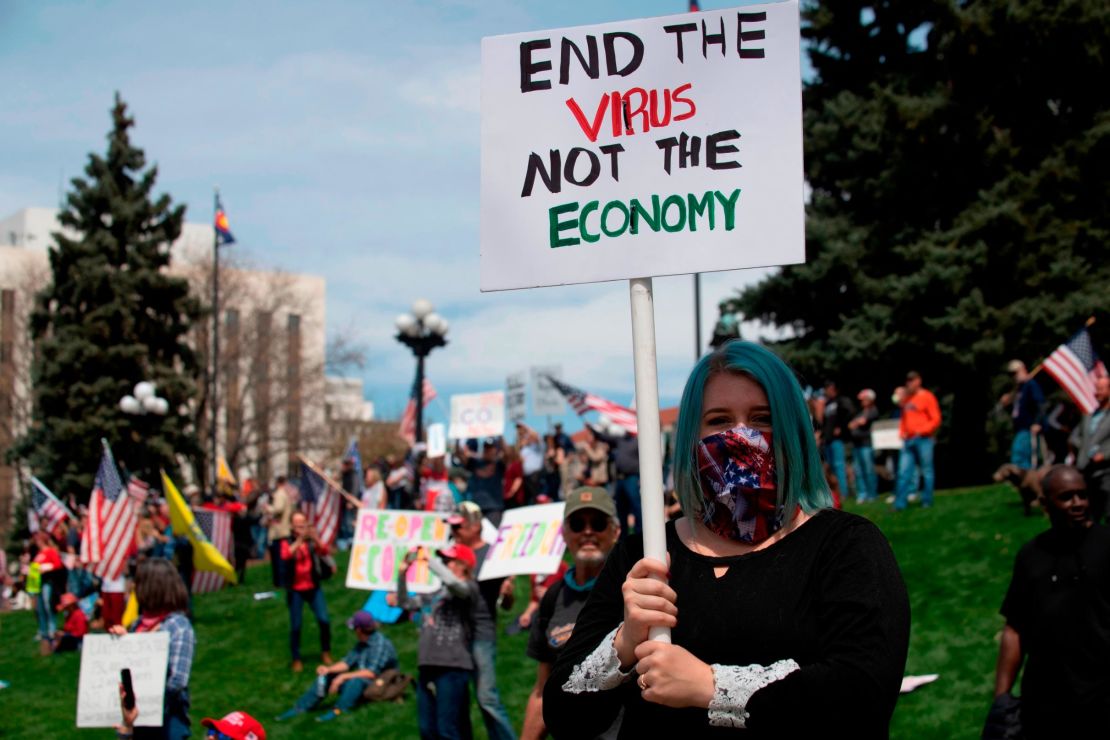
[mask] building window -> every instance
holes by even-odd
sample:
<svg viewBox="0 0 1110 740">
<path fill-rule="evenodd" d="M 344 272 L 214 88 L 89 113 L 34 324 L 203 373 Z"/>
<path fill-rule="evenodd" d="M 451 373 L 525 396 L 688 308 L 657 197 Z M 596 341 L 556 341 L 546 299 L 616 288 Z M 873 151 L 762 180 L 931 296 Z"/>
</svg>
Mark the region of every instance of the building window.
<svg viewBox="0 0 1110 740">
<path fill-rule="evenodd" d="M 235 309 L 228 309 L 226 313 L 225 320 L 226 326 L 230 327 L 237 328 L 239 324 L 239 312 Z"/>
</svg>

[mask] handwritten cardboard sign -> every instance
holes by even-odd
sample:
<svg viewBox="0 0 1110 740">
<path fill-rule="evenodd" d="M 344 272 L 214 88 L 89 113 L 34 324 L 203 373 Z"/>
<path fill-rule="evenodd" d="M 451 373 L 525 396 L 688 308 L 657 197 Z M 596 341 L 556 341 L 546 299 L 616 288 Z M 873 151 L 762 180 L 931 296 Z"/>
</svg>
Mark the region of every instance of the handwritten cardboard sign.
<svg viewBox="0 0 1110 740">
<path fill-rule="evenodd" d="M 519 372 L 507 376 L 506 383 L 506 403 L 508 420 L 513 423 L 523 422 L 527 415 L 527 383 L 525 373 Z"/>
<path fill-rule="evenodd" d="M 451 439 L 467 439 L 502 436 L 504 432 L 505 420 L 505 392 L 500 390 L 471 394 L 456 394 L 451 397 L 451 420 L 448 434 Z"/>
<path fill-rule="evenodd" d="M 566 547 L 561 531 L 564 503 L 554 503 L 512 509 L 504 513 L 497 537 L 483 563 L 477 580 L 483 580 L 521 574 L 549 574 L 557 570 Z"/>
<path fill-rule="evenodd" d="M 481 290 L 489 291 L 804 262 L 803 188 L 799 11 L 797 0 L 785 0 L 741 8 L 484 38 L 482 43 Z"/>
<path fill-rule="evenodd" d="M 531 367 L 532 401 L 533 413 L 537 415 L 561 415 L 567 410 L 563 394 L 551 383 L 551 379 L 562 380 L 562 371 L 560 365 L 545 365 Z"/>
<path fill-rule="evenodd" d="M 417 511 L 360 509 L 358 514 L 345 585 L 354 589 L 395 591 L 399 569 L 406 554 L 414 548 L 437 549 L 447 544 L 450 531 L 443 514 Z M 430 593 L 440 588 L 440 582 L 423 561 L 418 561 L 407 572 L 407 586 L 411 593 Z"/>
<path fill-rule="evenodd" d="M 139 714 L 135 725 L 157 727 L 162 726 L 164 693 L 168 662 L 169 633 L 162 631 L 121 636 L 98 634 L 87 634 L 83 641 L 78 683 L 76 727 L 111 727 L 121 723 L 121 715 L 119 691 L 120 673 L 123 668 L 130 668 Z"/>
</svg>

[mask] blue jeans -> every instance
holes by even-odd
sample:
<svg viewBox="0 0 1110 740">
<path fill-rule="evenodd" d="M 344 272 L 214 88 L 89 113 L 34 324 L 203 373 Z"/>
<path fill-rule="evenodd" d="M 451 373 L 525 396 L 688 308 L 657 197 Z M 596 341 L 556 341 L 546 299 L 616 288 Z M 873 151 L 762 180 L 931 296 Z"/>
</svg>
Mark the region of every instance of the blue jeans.
<svg viewBox="0 0 1110 740">
<path fill-rule="evenodd" d="M 1029 429 L 1016 431 L 1011 448 L 1011 455 L 1010 462 L 1015 465 L 1023 469 L 1029 469 L 1035 466 L 1032 461 L 1032 436 Z"/>
<path fill-rule="evenodd" d="M 190 700 L 188 689 L 174 690 L 167 688 L 164 698 L 163 723 L 161 727 L 134 727 L 133 740 L 184 740 L 190 737 L 190 720 L 189 716 Z"/>
<path fill-rule="evenodd" d="M 496 640 L 475 640 L 472 645 L 472 653 L 476 669 L 474 673 L 477 700 L 490 740 L 516 740 L 516 736 L 506 711 L 500 699 L 496 685 L 495 660 L 496 656 Z"/>
<path fill-rule="evenodd" d="M 469 683 L 472 672 L 463 669 L 428 667 L 421 666 L 419 670 L 416 689 L 417 699 L 418 725 L 421 740 L 469 740 L 472 736 L 469 711 Z"/>
<path fill-rule="evenodd" d="M 53 585 L 44 578 L 41 585 L 41 591 L 36 598 L 35 608 L 40 639 L 49 640 L 53 639 L 56 628 L 54 611 L 51 607 Z"/>
<path fill-rule="evenodd" d="M 855 445 L 853 449 L 853 461 L 856 478 L 857 501 L 865 501 L 877 498 L 877 477 L 875 472 L 873 447 L 869 446 L 863 446 Z"/>
<path fill-rule="evenodd" d="M 617 508 L 618 518 L 621 528 L 621 537 L 622 541 L 631 532 L 627 522 L 630 512 L 634 518 L 636 531 L 642 531 L 642 508 L 640 492 L 640 475 L 627 475 L 617 480 L 615 486 L 615 503 Z"/>
<path fill-rule="evenodd" d="M 330 674 L 323 676 L 318 676 L 311 686 L 296 702 L 295 708 L 303 713 L 316 708 L 327 697 L 329 688 L 338 674 Z M 351 710 L 361 701 L 362 693 L 369 685 L 369 679 L 349 679 L 341 685 L 334 708 L 345 712 Z"/>
<path fill-rule="evenodd" d="M 323 591 L 320 587 L 310 590 L 300 591 L 289 589 L 287 597 L 290 616 L 290 647 L 293 660 L 300 660 L 300 639 L 304 604 L 308 604 L 319 626 L 320 636 L 321 652 L 330 652 L 330 623 Z"/>
<path fill-rule="evenodd" d="M 847 498 L 849 494 L 844 443 L 840 440 L 832 440 L 826 444 L 824 449 L 826 461 L 832 469 L 836 477 L 839 486 L 840 494 L 843 498 Z"/>
<path fill-rule="evenodd" d="M 902 450 L 899 456 L 895 509 L 902 510 L 906 508 L 909 494 L 916 479 L 916 472 L 919 467 L 923 480 L 921 495 L 921 505 L 931 506 L 933 501 L 934 480 L 933 454 L 935 441 L 930 437 L 914 437 L 904 440 Z"/>
</svg>

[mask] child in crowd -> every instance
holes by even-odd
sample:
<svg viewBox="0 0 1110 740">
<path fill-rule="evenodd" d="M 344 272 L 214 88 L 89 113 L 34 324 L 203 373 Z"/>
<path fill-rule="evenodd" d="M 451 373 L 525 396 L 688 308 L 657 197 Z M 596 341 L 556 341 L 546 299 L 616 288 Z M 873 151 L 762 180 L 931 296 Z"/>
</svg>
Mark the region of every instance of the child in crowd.
<svg viewBox="0 0 1110 740">
<path fill-rule="evenodd" d="M 83 642 L 83 637 L 89 632 L 87 616 L 81 608 L 78 598 L 72 593 L 67 592 L 60 597 L 57 611 L 64 615 L 64 621 L 62 629 L 57 632 L 54 641 L 54 652 L 75 651 L 79 650 Z"/>
<path fill-rule="evenodd" d="M 469 684 L 473 677 L 474 663 L 470 649 L 475 627 L 475 611 L 479 606 L 480 592 L 474 577 L 477 561 L 475 553 L 470 547 L 456 543 L 439 551 L 437 556 L 426 561 L 429 567 L 443 583 L 443 587 L 434 594 L 410 597 L 407 589 L 407 572 L 418 557 L 418 550 L 409 551 L 399 572 L 397 596 L 398 604 L 421 615 L 418 655 L 417 711 L 420 737 L 447 740 L 472 737 L 469 710 Z"/>
</svg>

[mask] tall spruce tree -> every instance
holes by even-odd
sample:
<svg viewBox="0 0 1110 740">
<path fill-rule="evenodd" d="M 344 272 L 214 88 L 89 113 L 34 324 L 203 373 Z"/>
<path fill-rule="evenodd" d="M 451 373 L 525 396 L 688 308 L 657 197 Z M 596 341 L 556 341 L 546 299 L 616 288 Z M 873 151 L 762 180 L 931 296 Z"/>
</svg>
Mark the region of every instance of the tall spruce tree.
<svg viewBox="0 0 1110 740">
<path fill-rule="evenodd" d="M 200 316 L 200 305 L 190 295 L 186 281 L 169 275 L 170 245 L 181 233 L 185 207 L 172 205 L 169 195 L 152 196 L 158 168 L 147 168 L 144 152 L 131 144 L 129 132 L 134 124 L 117 92 L 106 157 L 90 154 L 84 178 L 74 178 L 59 220 L 66 230 L 53 235 L 56 246 L 49 251 L 53 282 L 38 296 L 30 324 L 36 351 L 33 368 L 34 408 L 32 425 L 15 449 L 37 474 L 61 495 L 72 492 L 87 498 L 101 453 L 100 438 L 108 439 L 119 462 L 152 483 L 159 467 L 176 468 L 175 453 L 190 456 L 198 452 L 196 437 L 183 408 L 194 392 L 198 369 L 194 353 L 184 340 L 192 322 Z M 120 410 L 119 400 L 143 379 L 155 382 L 158 394 L 169 402 L 168 415 L 131 416 Z"/>
<path fill-rule="evenodd" d="M 872 386 L 886 393 L 911 369 L 919 369 L 941 400 L 946 414 L 938 472 L 950 482 L 977 480 L 994 461 L 988 456 L 987 421 L 1004 383 L 1004 362 L 1013 356 L 1033 365 L 1108 304 L 1110 289 L 1110 90 L 1106 49 L 1110 48 L 1110 15 L 1098 0 L 996 0 L 893 2 L 830 0 L 804 7 L 804 31 L 816 76 L 804 88 L 806 173 L 813 197 L 807 208 L 807 264 L 790 267 L 722 303 L 721 311 L 788 329 L 779 349 L 813 383 L 833 375 L 847 388 Z M 1109 317 L 1095 326 L 1096 338 L 1110 337 Z"/>
</svg>

